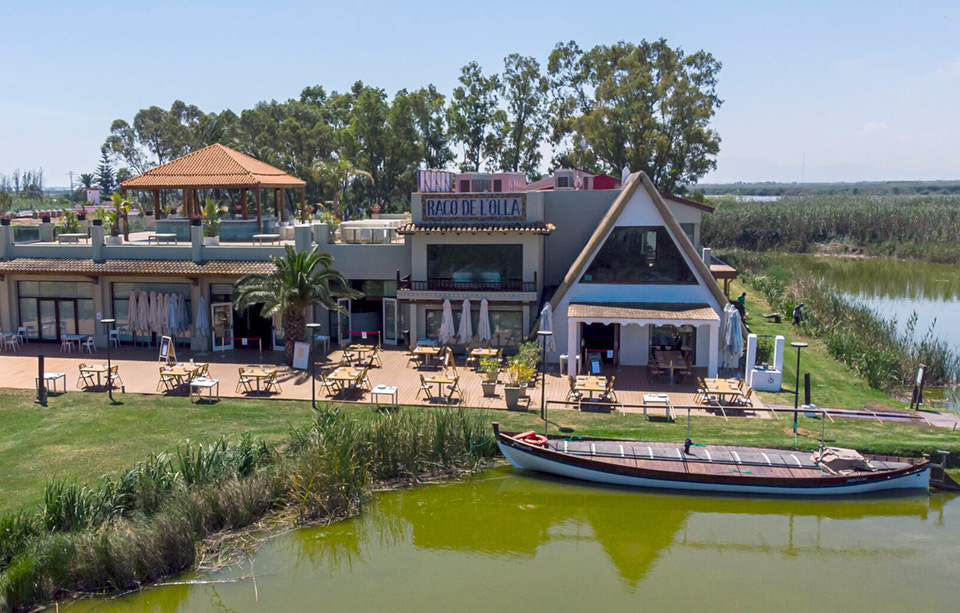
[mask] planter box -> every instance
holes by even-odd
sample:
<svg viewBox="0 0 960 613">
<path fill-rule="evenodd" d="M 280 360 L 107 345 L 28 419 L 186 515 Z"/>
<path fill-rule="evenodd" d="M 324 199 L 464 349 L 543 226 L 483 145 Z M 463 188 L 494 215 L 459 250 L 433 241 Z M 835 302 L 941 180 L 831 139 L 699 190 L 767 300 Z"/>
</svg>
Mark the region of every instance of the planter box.
<svg viewBox="0 0 960 613">
<path fill-rule="evenodd" d="M 519 387 L 504 386 L 504 394 L 506 405 L 508 410 L 519 410 L 520 408 L 519 398 L 521 397 L 521 391 L 525 388 Z"/>
<path fill-rule="evenodd" d="M 481 386 L 483 391 L 483 397 L 496 397 L 496 391 L 497 383 L 495 382 L 487 383 L 489 382 L 481 382 Z"/>
<path fill-rule="evenodd" d="M 215 237 L 208 237 L 204 236 L 202 242 L 204 246 L 218 246 L 220 243 L 219 236 Z"/>
</svg>

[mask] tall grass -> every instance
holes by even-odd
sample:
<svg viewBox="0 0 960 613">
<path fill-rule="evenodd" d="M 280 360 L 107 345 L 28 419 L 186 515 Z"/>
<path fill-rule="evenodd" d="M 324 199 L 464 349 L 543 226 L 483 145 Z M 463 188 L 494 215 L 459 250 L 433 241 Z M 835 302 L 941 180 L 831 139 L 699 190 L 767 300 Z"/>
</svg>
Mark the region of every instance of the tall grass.
<svg viewBox="0 0 960 613">
<path fill-rule="evenodd" d="M 776 250 L 808 253 L 816 244 L 839 242 L 870 253 L 954 264 L 960 263 L 960 198 L 945 196 L 918 196 L 880 195 L 876 196 L 815 196 L 788 198 L 775 202 L 739 202 L 721 199 L 713 214 L 704 217 L 702 229 L 702 243 L 714 248 L 736 248 L 758 251 Z"/>
<path fill-rule="evenodd" d="M 399 480 L 408 481 L 472 470 L 496 451 L 485 414 L 472 409 L 452 408 L 433 411 L 399 411 L 374 415 L 365 420 L 349 419 L 336 410 L 319 410 L 310 425 L 296 430 L 274 451 L 247 434 L 234 444 L 222 439 L 210 445 L 184 444 L 174 456 L 156 455 L 134 466 L 115 479 L 103 479 L 95 487 L 56 481 L 46 487 L 44 504 L 35 514 L 21 513 L 0 517 L 0 610 L 23 610 L 64 594 L 128 589 L 193 566 L 201 540 L 219 531 L 245 528 L 271 512 L 290 510 L 298 522 L 342 518 L 357 512 L 374 486 Z"/>
<path fill-rule="evenodd" d="M 801 325 L 804 330 L 822 340 L 831 356 L 846 363 L 873 388 L 886 391 L 900 389 L 911 384 L 919 364 L 926 365 L 926 382 L 931 385 L 948 385 L 960 376 L 960 357 L 943 341 L 937 338 L 932 328 L 919 337 L 916 328 L 916 313 L 906 323 L 904 332 L 899 332 L 895 321 L 886 320 L 867 307 L 844 300 L 826 284 L 798 268 L 788 268 L 759 252 L 729 251 L 722 254 L 723 258 L 741 271 L 744 282 L 761 293 L 777 312 L 788 315 L 799 301 L 804 301 L 804 318 Z"/>
</svg>

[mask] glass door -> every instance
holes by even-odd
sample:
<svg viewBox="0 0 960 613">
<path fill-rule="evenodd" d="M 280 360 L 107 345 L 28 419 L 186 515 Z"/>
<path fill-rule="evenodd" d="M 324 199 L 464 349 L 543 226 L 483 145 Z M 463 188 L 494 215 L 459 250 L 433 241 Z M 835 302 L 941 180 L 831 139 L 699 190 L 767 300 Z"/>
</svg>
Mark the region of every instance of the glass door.
<svg viewBox="0 0 960 613">
<path fill-rule="evenodd" d="M 59 340 L 59 330 L 56 305 L 56 300 L 50 300 L 42 299 L 38 301 L 40 316 L 40 336 L 41 340 L 55 341 Z"/>
<path fill-rule="evenodd" d="M 399 341 L 399 319 L 398 300 L 395 298 L 383 298 L 383 342 L 386 344 L 396 345 Z"/>
<path fill-rule="evenodd" d="M 214 351 L 222 351 L 228 349 L 234 349 L 233 314 L 233 306 L 231 302 L 211 303 L 212 341 Z"/>
<path fill-rule="evenodd" d="M 352 299 L 338 298 L 337 305 L 343 310 L 337 312 L 337 337 L 339 345 L 348 344 L 352 342 L 352 336 L 349 332 L 352 328 Z"/>
</svg>

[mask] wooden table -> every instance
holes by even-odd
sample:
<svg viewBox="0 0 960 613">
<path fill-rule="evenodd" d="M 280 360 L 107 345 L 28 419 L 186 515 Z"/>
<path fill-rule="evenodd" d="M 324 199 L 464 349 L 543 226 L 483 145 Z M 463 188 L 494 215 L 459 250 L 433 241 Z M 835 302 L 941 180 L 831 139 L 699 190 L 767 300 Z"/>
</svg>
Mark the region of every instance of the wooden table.
<svg viewBox="0 0 960 613">
<path fill-rule="evenodd" d="M 655 359 L 660 368 L 670 369 L 670 383 L 675 384 L 675 370 L 687 370 L 689 367 L 681 352 L 673 350 L 669 351 L 659 351 L 655 352 Z"/>
<path fill-rule="evenodd" d="M 607 378 L 603 376 L 578 376 L 575 381 L 574 390 L 580 392 L 580 398 L 578 402 L 578 409 L 582 401 L 582 395 L 589 392 L 589 400 L 594 400 L 594 393 L 601 393 L 606 391 Z"/>
<path fill-rule="evenodd" d="M 105 366 L 89 366 L 80 369 L 80 372 L 86 374 L 97 374 L 97 387 L 101 387 L 101 374 L 108 373 L 109 369 Z"/>
<path fill-rule="evenodd" d="M 476 359 L 476 369 L 477 367 L 479 370 L 480 360 L 486 358 L 496 358 L 499 353 L 499 349 L 489 348 L 476 348 L 470 350 L 469 355 L 472 358 Z"/>
<path fill-rule="evenodd" d="M 423 356 L 425 357 L 425 361 L 424 365 L 428 366 L 432 366 L 433 358 L 441 352 L 441 348 L 434 346 L 418 346 L 413 350 L 413 354 Z"/>
<path fill-rule="evenodd" d="M 743 391 L 740 387 L 740 380 L 732 379 L 706 378 L 704 382 L 706 386 L 706 391 L 708 394 L 715 395 L 719 398 L 720 402 L 731 402 L 739 398 Z"/>
<path fill-rule="evenodd" d="M 451 385 L 455 383 L 455 379 L 442 374 L 437 375 L 423 377 L 426 384 L 436 384 L 438 387 L 438 393 L 437 397 L 446 402 L 446 397 L 443 393 L 443 385 Z"/>
<path fill-rule="evenodd" d="M 161 241 L 165 241 L 168 243 L 172 241 L 174 244 L 178 244 L 177 235 L 174 233 L 154 233 L 149 235 L 148 236 L 148 244 L 155 242 L 159 245 Z"/>
<path fill-rule="evenodd" d="M 263 245 L 265 241 L 272 243 L 277 242 L 280 238 L 280 234 L 274 234 L 265 233 L 261 234 L 254 234 L 252 237 L 252 242 L 255 244 L 259 242 L 260 245 Z"/>
<path fill-rule="evenodd" d="M 88 235 L 84 233 L 63 233 L 58 235 L 58 244 L 69 243 L 78 243 L 82 240 L 86 240 L 88 237 Z"/>
<path fill-rule="evenodd" d="M 355 344 L 351 344 L 346 346 L 346 351 L 356 353 L 358 356 L 358 360 L 362 362 L 363 360 L 364 354 L 369 353 L 375 350 L 376 346 L 371 345 Z"/>
<path fill-rule="evenodd" d="M 260 368 L 252 368 L 244 371 L 242 375 L 253 378 L 256 380 L 257 393 L 261 392 L 261 380 L 268 379 L 277 373 L 276 369 L 272 369 L 268 370 Z"/>
<path fill-rule="evenodd" d="M 363 371 L 350 367 L 339 367 L 327 376 L 327 380 L 334 382 L 337 387 L 337 393 L 342 392 L 349 387 L 355 387 L 359 382 L 359 378 Z"/>
<path fill-rule="evenodd" d="M 182 385 L 185 378 L 188 382 L 191 380 L 200 368 L 200 365 L 190 364 L 175 364 L 174 366 L 162 371 L 162 374 L 172 376 L 176 378 L 178 382 L 178 385 Z"/>
</svg>

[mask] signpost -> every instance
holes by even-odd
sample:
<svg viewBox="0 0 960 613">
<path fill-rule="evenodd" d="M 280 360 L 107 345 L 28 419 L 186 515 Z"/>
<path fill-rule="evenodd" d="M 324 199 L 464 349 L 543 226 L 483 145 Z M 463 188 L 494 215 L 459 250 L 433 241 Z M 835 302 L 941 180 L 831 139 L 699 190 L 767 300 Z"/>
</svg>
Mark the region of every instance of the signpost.
<svg viewBox="0 0 960 613">
<path fill-rule="evenodd" d="M 159 357 L 158 361 L 163 363 L 168 364 L 173 360 L 174 364 L 177 360 L 175 352 L 175 346 L 172 341 L 172 337 L 168 336 L 162 336 L 159 345 Z"/>
</svg>

